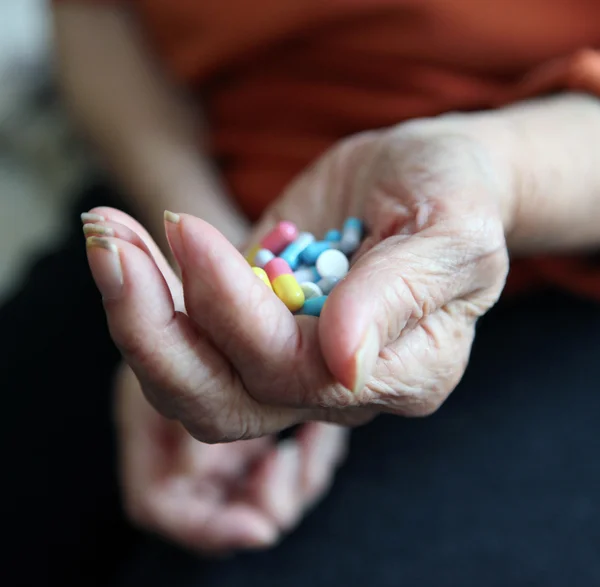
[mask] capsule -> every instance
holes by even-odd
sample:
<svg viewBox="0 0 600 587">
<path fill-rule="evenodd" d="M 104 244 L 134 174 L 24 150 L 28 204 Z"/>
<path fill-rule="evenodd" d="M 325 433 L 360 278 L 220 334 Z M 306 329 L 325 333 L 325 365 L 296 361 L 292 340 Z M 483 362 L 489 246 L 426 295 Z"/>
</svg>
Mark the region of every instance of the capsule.
<svg viewBox="0 0 600 587">
<path fill-rule="evenodd" d="M 287 262 L 291 269 L 295 270 L 299 266 L 302 253 L 310 244 L 314 242 L 315 238 L 311 233 L 305 232 L 301 232 L 294 241 L 287 246 L 279 256 Z"/>
<path fill-rule="evenodd" d="M 341 239 L 342 235 L 340 231 L 338 230 L 329 230 L 325 235 L 324 239 L 325 241 L 334 242 L 339 242 Z"/>
<path fill-rule="evenodd" d="M 323 296 L 323 292 L 318 285 L 312 282 L 299 283 L 305 297 L 305 302 L 310 299 Z"/>
<path fill-rule="evenodd" d="M 316 261 L 316 268 L 319 274 L 322 278 L 331 277 L 342 279 L 347 273 L 349 269 L 349 262 L 344 253 L 336 249 L 330 249 L 323 252 Z"/>
<path fill-rule="evenodd" d="M 314 242 L 307 246 L 302 253 L 301 258 L 304 263 L 308 265 L 314 265 L 321 253 L 332 248 L 333 242 L 324 240 L 326 241 L 320 241 Z"/>
<path fill-rule="evenodd" d="M 324 295 L 322 296 L 316 297 L 306 300 L 299 314 L 304 315 L 316 316 L 316 317 L 320 316 L 323 306 L 328 296 Z"/>
<path fill-rule="evenodd" d="M 294 270 L 294 275 L 298 283 L 309 282 L 317 282 L 320 278 L 319 274 L 314 266 L 300 266 L 295 272 Z"/>
<path fill-rule="evenodd" d="M 272 260 L 275 256 L 270 250 L 266 249 L 259 249 L 256 253 L 254 259 L 254 264 L 256 267 L 263 268 L 268 262 Z"/>
<path fill-rule="evenodd" d="M 335 277 L 324 277 L 316 282 L 316 286 L 321 290 L 324 295 L 328 295 L 337 284 L 339 281 L 339 279 Z"/>
<path fill-rule="evenodd" d="M 288 263 L 281 256 L 273 259 L 266 265 L 264 269 L 272 285 L 273 290 L 290 311 L 294 312 L 299 310 L 303 305 L 305 301 L 304 293 L 296 280 Z"/>
<path fill-rule="evenodd" d="M 347 255 L 350 255 L 358 249 L 362 238 L 363 228 L 363 224 L 358 218 L 350 217 L 344 222 L 341 239 L 340 240 L 340 250 Z"/>
<path fill-rule="evenodd" d="M 273 290 L 273 288 L 268 276 L 266 272 L 260 267 L 254 266 L 256 267 L 252 267 L 252 269 L 256 276 L 272 290 Z"/>
<path fill-rule="evenodd" d="M 254 264 L 255 256 L 260 249 L 265 249 L 271 251 L 274 255 L 278 255 L 282 251 L 297 238 L 298 234 L 297 226 L 290 222 L 282 221 L 277 224 L 267 235 L 262 238 L 260 242 L 252 247 L 246 256 L 246 260 L 252 265 Z"/>
</svg>

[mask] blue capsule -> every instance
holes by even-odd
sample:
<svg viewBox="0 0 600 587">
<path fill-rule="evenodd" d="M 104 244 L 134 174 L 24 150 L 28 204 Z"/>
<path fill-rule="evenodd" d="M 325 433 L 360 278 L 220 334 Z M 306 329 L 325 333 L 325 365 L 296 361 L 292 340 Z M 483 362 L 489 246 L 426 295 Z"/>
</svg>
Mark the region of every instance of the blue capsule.
<svg viewBox="0 0 600 587">
<path fill-rule="evenodd" d="M 312 243 L 303 250 L 301 257 L 303 262 L 308 265 L 314 265 L 319 256 L 325 251 L 333 248 L 333 243 L 329 241 L 318 241 Z"/>
<path fill-rule="evenodd" d="M 350 217 L 344 223 L 339 248 L 344 254 L 349 255 L 355 252 L 359 246 L 362 238 L 363 228 L 363 224 L 358 218 Z"/>
<path fill-rule="evenodd" d="M 302 315 L 320 316 L 323 306 L 328 296 L 324 295 L 322 296 L 316 297 L 305 300 L 305 302 L 302 308 L 298 313 Z"/>
<path fill-rule="evenodd" d="M 337 242 L 341 240 L 342 235 L 340 231 L 338 230 L 329 230 L 325 235 L 324 240 L 326 241 L 333 242 Z"/>
<path fill-rule="evenodd" d="M 289 245 L 285 249 L 279 256 L 286 261 L 292 270 L 296 270 L 300 263 L 301 256 L 304 250 L 315 241 L 315 236 L 307 232 L 301 232 L 295 240 Z"/>
</svg>

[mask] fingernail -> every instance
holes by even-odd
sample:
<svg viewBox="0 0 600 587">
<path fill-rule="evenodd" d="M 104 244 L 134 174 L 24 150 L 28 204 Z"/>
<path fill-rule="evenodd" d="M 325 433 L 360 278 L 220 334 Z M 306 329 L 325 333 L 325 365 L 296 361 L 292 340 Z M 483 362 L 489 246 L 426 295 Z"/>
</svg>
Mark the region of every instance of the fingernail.
<svg viewBox="0 0 600 587">
<path fill-rule="evenodd" d="M 352 390 L 355 394 L 361 391 L 365 386 L 367 378 L 372 374 L 379 354 L 379 335 L 375 325 L 370 325 L 365 335 L 361 344 L 355 354 L 355 376 L 354 385 Z"/>
<path fill-rule="evenodd" d="M 82 213 L 80 217 L 82 222 L 85 224 L 105 221 L 104 217 L 100 215 L 92 213 Z"/>
<path fill-rule="evenodd" d="M 107 253 L 100 255 L 88 255 L 88 258 L 92 274 L 103 299 L 116 299 L 121 293 L 124 282 L 122 269 L 118 247 L 112 242 L 106 238 L 91 236 L 86 239 L 86 246 L 88 250 L 95 249 L 103 249 Z"/>
<path fill-rule="evenodd" d="M 101 236 L 114 236 L 115 232 L 111 227 L 107 227 L 96 224 L 90 223 L 88 224 L 84 224 L 83 231 L 86 236 L 96 235 Z"/>
<path fill-rule="evenodd" d="M 164 217 L 165 221 L 170 223 L 177 224 L 180 222 L 180 217 L 179 215 L 168 210 L 164 210 Z"/>
<path fill-rule="evenodd" d="M 183 262 L 185 254 L 181 237 L 180 228 L 180 221 L 181 219 L 179 215 L 165 209 L 164 215 L 166 235 L 170 247 L 177 262 L 182 269 L 183 267 Z"/>
</svg>

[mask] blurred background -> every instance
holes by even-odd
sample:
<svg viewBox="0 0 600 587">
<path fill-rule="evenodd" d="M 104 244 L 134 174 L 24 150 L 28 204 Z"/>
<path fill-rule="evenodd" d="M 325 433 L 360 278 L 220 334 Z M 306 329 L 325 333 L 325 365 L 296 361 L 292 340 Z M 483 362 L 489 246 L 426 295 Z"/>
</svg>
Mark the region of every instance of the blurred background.
<svg viewBox="0 0 600 587">
<path fill-rule="evenodd" d="M 81 145 L 77 140 L 57 97 L 53 68 L 51 24 L 47 0 L 0 0 L 0 304 L 6 298 L 22 276 L 28 266 L 43 249 L 53 248 L 61 238 L 62 220 L 69 202 L 69 195 L 77 193 L 79 185 L 88 174 L 90 166 Z"/>
</svg>

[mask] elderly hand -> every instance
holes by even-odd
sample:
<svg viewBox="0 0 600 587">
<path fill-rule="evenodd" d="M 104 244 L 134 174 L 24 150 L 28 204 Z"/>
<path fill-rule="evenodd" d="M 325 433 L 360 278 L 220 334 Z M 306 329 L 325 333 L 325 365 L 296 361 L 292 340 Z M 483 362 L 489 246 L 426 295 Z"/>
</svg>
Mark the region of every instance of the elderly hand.
<svg viewBox="0 0 600 587">
<path fill-rule="evenodd" d="M 180 423 L 164 418 L 145 399 L 135 374 L 125 363 L 118 372 L 115 384 L 115 410 L 119 447 L 122 493 L 125 508 L 133 522 L 145 529 L 177 542 L 190 549 L 210 554 L 273 545 L 286 532 L 296 525 L 306 511 L 326 493 L 347 450 L 348 430 L 339 426 L 313 421 L 300 426 L 290 438 L 278 443 L 273 436 L 218 445 L 204 444 L 191 437 Z M 182 289 L 180 282 L 146 232 L 138 223 L 121 212 L 100 207 L 95 211 L 105 219 L 99 224 L 90 223 L 95 217 L 84 216 L 86 234 L 110 234 L 133 243 L 154 257 L 171 290 L 172 297 L 180 304 Z"/>
<path fill-rule="evenodd" d="M 116 221 L 96 223 L 111 230 L 101 238 L 88 239 L 88 260 L 103 298 L 112 337 L 141 382 L 145 396 L 164 416 L 178 420 L 195 438 L 210 443 L 262 437 L 303 421 L 319 420 L 351 425 L 365 421 L 382 411 L 405 415 L 426 415 L 437 409 L 458 383 L 468 361 L 476 320 L 496 302 L 504 285 L 509 263 L 504 235 L 513 207 L 514 169 L 489 147 L 493 140 L 480 140 L 478 128 L 468 125 L 462 117 L 442 117 L 360 135 L 341 142 L 301 176 L 268 211 L 254 233 L 256 239 L 279 219 L 293 220 L 301 229 L 321 235 L 351 215 L 363 218 L 369 235 L 353 260 L 349 274 L 332 292 L 319 318 L 292 315 L 280 300 L 258 280 L 241 254 L 209 224 L 188 215 L 167 215 L 166 234 L 182 272 L 183 292 L 178 289 L 144 237 Z M 97 208 L 91 213 L 106 216 L 115 212 Z"/>
</svg>

